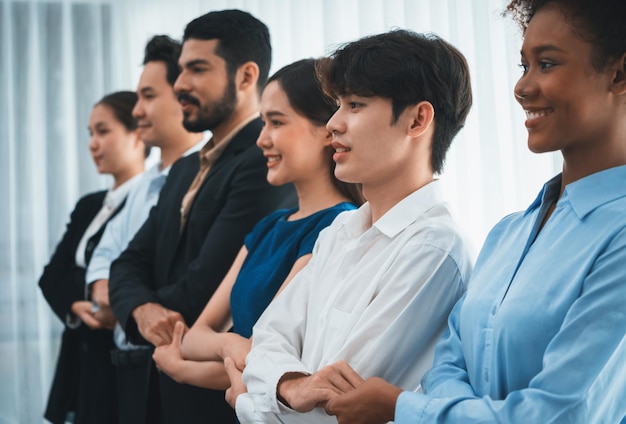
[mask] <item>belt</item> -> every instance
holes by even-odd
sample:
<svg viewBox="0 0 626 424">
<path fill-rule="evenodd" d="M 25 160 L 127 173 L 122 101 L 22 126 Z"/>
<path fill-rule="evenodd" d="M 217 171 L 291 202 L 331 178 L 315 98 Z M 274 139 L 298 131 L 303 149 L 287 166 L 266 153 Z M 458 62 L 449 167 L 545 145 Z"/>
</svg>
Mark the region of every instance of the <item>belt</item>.
<svg viewBox="0 0 626 424">
<path fill-rule="evenodd" d="M 152 355 L 153 349 L 149 348 L 144 349 L 126 350 L 121 350 L 117 349 L 111 350 L 111 360 L 114 366 L 132 366 L 145 365 Z"/>
</svg>

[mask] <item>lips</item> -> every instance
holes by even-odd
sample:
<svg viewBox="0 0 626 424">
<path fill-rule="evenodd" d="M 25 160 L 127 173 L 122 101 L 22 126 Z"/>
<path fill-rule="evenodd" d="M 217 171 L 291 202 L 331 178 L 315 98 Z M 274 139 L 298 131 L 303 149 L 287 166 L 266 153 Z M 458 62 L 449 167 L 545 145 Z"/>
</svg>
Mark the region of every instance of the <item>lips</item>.
<svg viewBox="0 0 626 424">
<path fill-rule="evenodd" d="M 525 110 L 527 118 L 528 119 L 535 119 L 543 117 L 548 115 L 552 113 L 552 109 L 540 109 L 542 110 L 537 110 L 533 111 L 529 110 Z"/>
<path fill-rule="evenodd" d="M 338 163 L 342 161 L 348 154 L 351 150 L 352 149 L 336 141 L 332 141 L 332 146 L 335 150 L 335 152 L 333 156 L 333 160 Z"/>
<path fill-rule="evenodd" d="M 334 148 L 337 153 L 343 153 L 351 151 L 351 149 L 347 147 L 336 141 L 333 141 L 332 143 L 332 147 Z"/>
<path fill-rule="evenodd" d="M 282 158 L 282 156 L 278 155 L 265 155 L 265 156 L 267 160 L 267 166 L 270 167 L 276 166 L 280 161 Z"/>
<path fill-rule="evenodd" d="M 527 120 L 525 121 L 525 125 L 529 130 L 539 124 L 548 116 L 553 113 L 554 110 L 551 108 L 524 108 L 524 112 L 526 113 Z"/>
<path fill-rule="evenodd" d="M 178 100 L 180 104 L 184 107 L 189 107 L 187 106 L 193 105 L 199 107 L 200 103 L 198 99 L 191 95 L 189 94 L 183 93 L 178 95 Z"/>
</svg>

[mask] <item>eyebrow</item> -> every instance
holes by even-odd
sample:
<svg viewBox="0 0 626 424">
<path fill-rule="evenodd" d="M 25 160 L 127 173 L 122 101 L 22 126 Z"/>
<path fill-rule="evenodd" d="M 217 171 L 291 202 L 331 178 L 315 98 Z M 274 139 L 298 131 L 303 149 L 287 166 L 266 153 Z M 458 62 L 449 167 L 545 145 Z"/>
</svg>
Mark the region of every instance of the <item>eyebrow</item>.
<svg viewBox="0 0 626 424">
<path fill-rule="evenodd" d="M 546 52 L 550 52 L 554 51 L 564 53 L 568 53 L 563 49 L 552 44 L 545 44 L 543 45 L 537 46 L 531 49 L 531 52 L 535 55 L 539 55 Z M 521 56 L 525 56 L 523 50 L 520 50 L 520 52 Z"/>
<path fill-rule="evenodd" d="M 281 117 L 288 116 L 284 113 L 279 111 L 270 111 L 265 114 L 261 114 L 265 117 L 268 118 L 276 117 L 277 116 Z"/>
<path fill-rule="evenodd" d="M 193 59 L 195 60 L 191 60 L 183 64 L 182 67 L 191 67 L 197 65 L 209 65 L 210 67 L 211 63 L 208 60 L 204 59 Z"/>
<path fill-rule="evenodd" d="M 98 121 L 93 125 L 93 129 L 97 129 L 102 127 L 106 127 L 106 122 L 102 121 Z M 87 127 L 88 131 L 92 131 L 92 127 L 90 126 Z"/>
</svg>

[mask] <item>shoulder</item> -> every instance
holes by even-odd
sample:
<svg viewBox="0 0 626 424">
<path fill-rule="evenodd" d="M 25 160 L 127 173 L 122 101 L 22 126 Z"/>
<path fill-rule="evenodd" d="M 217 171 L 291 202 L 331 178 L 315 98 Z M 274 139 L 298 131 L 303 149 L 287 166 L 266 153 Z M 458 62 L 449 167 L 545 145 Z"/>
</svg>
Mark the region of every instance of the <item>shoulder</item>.
<svg viewBox="0 0 626 424">
<path fill-rule="evenodd" d="M 200 160 L 198 151 L 193 153 L 182 157 L 178 159 L 173 163 L 168 175 L 168 180 L 172 174 L 176 174 L 181 172 L 190 171 L 196 172 L 199 167 Z"/>
<path fill-rule="evenodd" d="M 101 207 L 107 192 L 107 190 L 103 190 L 95 192 L 89 193 L 81 197 L 76 204 L 74 211 L 75 212 L 81 211 L 87 209 L 91 209 L 95 208 L 100 209 Z"/>
</svg>

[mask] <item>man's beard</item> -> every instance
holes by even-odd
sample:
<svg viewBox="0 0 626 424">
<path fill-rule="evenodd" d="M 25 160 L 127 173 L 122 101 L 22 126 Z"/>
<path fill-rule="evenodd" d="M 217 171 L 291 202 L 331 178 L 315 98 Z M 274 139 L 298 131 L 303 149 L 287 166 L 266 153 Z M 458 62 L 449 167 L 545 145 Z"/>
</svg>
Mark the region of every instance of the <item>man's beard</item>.
<svg viewBox="0 0 626 424">
<path fill-rule="evenodd" d="M 190 120 L 187 114 L 184 115 L 183 124 L 184 128 L 190 132 L 200 132 L 208 130 L 213 130 L 222 124 L 232 116 L 236 109 L 237 103 L 235 84 L 234 79 L 229 76 L 227 85 L 224 94 L 221 99 L 208 103 L 201 107 L 197 99 L 194 103 L 198 104 L 198 110 L 196 120 Z"/>
</svg>

